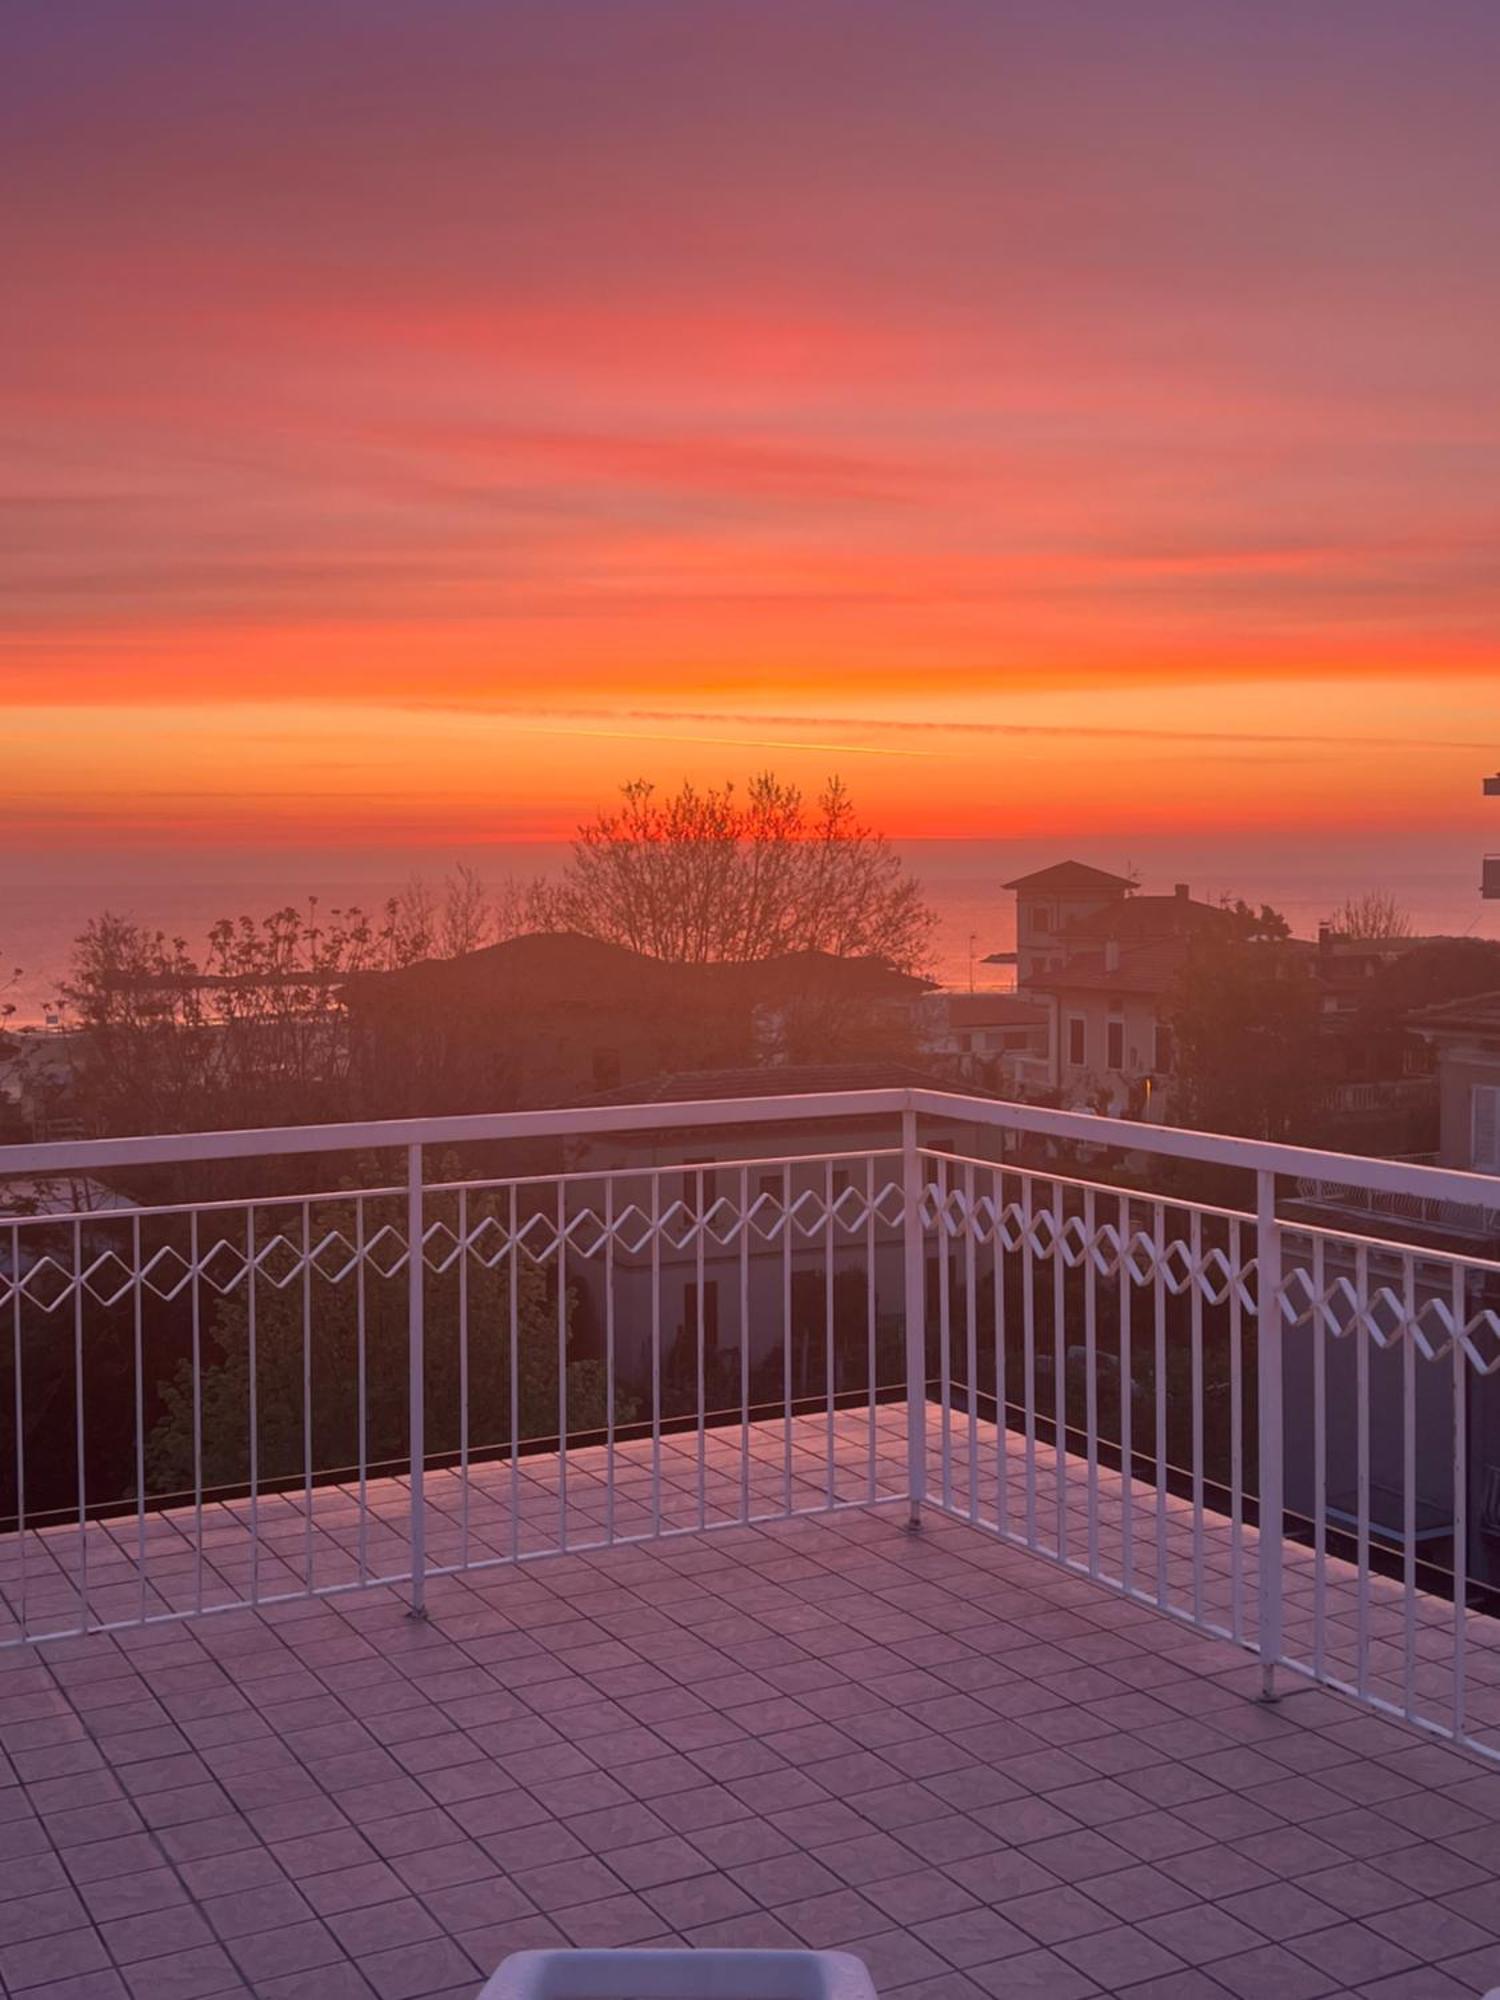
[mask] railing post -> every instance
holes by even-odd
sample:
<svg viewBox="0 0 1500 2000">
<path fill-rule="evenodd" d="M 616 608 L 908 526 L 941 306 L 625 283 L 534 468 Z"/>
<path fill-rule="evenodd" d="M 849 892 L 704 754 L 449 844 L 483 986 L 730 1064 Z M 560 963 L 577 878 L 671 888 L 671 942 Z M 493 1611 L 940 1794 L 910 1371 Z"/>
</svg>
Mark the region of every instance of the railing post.
<svg viewBox="0 0 1500 2000">
<path fill-rule="evenodd" d="M 909 1527 L 920 1529 L 922 1504 L 926 1491 L 927 1463 L 926 1411 L 927 1368 L 925 1308 L 925 1250 L 921 1211 L 923 1172 L 917 1141 L 917 1114 L 909 1109 L 902 1114 L 904 1318 L 906 1347 L 909 1508 Z"/>
<path fill-rule="evenodd" d="M 409 1617 L 426 1619 L 425 1590 L 425 1290 L 423 1172 L 423 1149 L 419 1143 L 408 1147 L 407 1208 L 409 1349 L 410 1528 L 411 1584 Z"/>
<path fill-rule="evenodd" d="M 1275 1673 L 1281 1657 L 1283 1625 L 1284 1448 L 1282 1330 L 1282 1265 L 1281 1238 L 1276 1216 L 1276 1175 L 1264 1168 L 1257 1173 L 1257 1344 L 1260 1642 L 1263 1700 L 1276 1701 Z"/>
</svg>

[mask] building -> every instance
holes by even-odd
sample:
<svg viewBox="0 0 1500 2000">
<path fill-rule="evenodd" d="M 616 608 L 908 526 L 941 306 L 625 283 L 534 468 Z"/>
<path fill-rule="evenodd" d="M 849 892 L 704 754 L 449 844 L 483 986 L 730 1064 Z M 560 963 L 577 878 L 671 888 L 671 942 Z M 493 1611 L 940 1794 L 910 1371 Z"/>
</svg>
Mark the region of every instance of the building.
<svg viewBox="0 0 1500 2000">
<path fill-rule="evenodd" d="M 1500 1174 L 1500 992 L 1488 992 L 1425 1009 L 1411 1017 L 1411 1027 L 1431 1045 L 1436 1053 L 1440 1115 L 1438 1163 L 1482 1173 Z"/>
<path fill-rule="evenodd" d="M 350 979 L 346 988 L 354 1070 L 361 1104 L 383 1115 L 543 1107 L 571 1102 L 675 1070 L 807 1060 L 809 1053 L 876 1056 L 910 1047 L 912 1007 L 926 983 L 874 960 L 805 952 L 750 963 L 671 964 L 607 942 L 570 932 L 523 935 L 463 956 Z"/>
<path fill-rule="evenodd" d="M 1067 1104 L 1160 1123 L 1167 1116 L 1173 1060 L 1168 1014 L 1172 993 L 1196 942 L 1226 940 L 1234 935 L 1234 919 L 1220 907 L 1192 900 L 1187 884 L 1178 884 L 1172 896 L 1120 896 L 1071 921 L 1048 956 L 1049 970 L 1031 969 L 1025 997 L 1043 1000 L 1051 1019 L 1047 1088 Z"/>
<path fill-rule="evenodd" d="M 1050 1009 L 1041 997 L 1015 993 L 973 993 L 942 990 L 925 995 L 916 1004 L 918 1048 L 945 1082 L 977 1086 L 1013 1096 L 1045 1083 L 1050 1040 Z"/>
<path fill-rule="evenodd" d="M 1074 924 L 1120 904 L 1134 892 L 1134 880 L 1069 859 L 1004 884 L 1017 897 L 1017 984 L 1027 987 L 1036 976 L 1060 970 L 1066 951 L 1065 938 Z"/>
</svg>

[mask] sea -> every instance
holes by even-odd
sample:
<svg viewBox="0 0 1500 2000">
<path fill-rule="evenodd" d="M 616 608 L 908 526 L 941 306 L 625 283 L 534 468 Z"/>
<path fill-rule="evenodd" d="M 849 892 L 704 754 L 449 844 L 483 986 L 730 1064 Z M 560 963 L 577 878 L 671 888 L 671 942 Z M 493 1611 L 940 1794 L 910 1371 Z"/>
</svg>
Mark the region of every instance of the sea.
<svg viewBox="0 0 1500 2000">
<path fill-rule="evenodd" d="M 1199 898 L 1241 897 L 1257 906 L 1266 901 L 1286 915 L 1295 934 L 1309 936 L 1349 896 L 1379 889 L 1397 899 L 1419 933 L 1500 937 L 1500 904 L 1479 899 L 1480 857 L 1469 832 L 1394 837 L 1260 834 L 1208 838 L 1114 835 L 1065 839 L 913 840 L 898 845 L 939 917 L 930 970 L 940 984 L 962 990 L 1003 990 L 1013 983 L 1013 968 L 990 957 L 1014 951 L 1014 898 L 1003 885 L 1019 875 L 1068 857 L 1137 877 L 1144 892 L 1166 893 L 1182 882 Z M 0 995 L 15 1006 L 14 1024 L 41 1024 L 67 975 L 74 939 L 90 917 L 108 911 L 184 939 L 191 950 L 201 949 L 213 924 L 223 917 L 261 916 L 315 899 L 323 913 L 356 906 L 372 913 L 416 875 L 436 883 L 459 861 L 473 867 L 491 887 L 558 872 L 567 854 L 563 846 L 518 842 L 460 849 L 211 849 L 19 850 L 0 853 Z"/>
</svg>

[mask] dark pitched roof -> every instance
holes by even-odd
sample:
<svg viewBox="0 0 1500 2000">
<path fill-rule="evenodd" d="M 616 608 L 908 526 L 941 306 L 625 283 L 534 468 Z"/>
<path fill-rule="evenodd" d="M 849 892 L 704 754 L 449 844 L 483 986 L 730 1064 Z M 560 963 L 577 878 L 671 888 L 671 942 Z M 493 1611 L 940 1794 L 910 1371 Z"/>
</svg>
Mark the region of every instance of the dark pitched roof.
<svg viewBox="0 0 1500 2000">
<path fill-rule="evenodd" d="M 942 999 L 949 1024 L 956 1027 L 998 1027 L 1019 1028 L 1045 1024 L 1049 1017 L 1046 1009 L 1018 992 L 999 993 L 950 993 L 933 996 L 934 1000 Z"/>
<path fill-rule="evenodd" d="M 1114 939 L 1123 945 L 1135 942 L 1142 943 L 1183 935 L 1210 935 L 1229 934 L 1235 922 L 1227 910 L 1185 897 L 1152 895 L 1133 897 L 1075 920 L 1064 933 L 1067 942 Z"/>
<path fill-rule="evenodd" d="M 1001 885 L 1008 890 L 1062 891 L 1072 889 L 1116 889 L 1129 892 L 1134 886 L 1133 880 L 1072 860 L 1068 860 L 1028 874 Z"/>
<path fill-rule="evenodd" d="M 656 959 L 622 946 L 570 931 L 525 934 L 451 959 L 429 959 L 399 970 L 359 974 L 347 981 L 350 999 L 371 1006 L 434 1007 L 477 1002 L 532 1006 L 670 1006 L 691 997 L 710 1002 L 758 1004 L 800 998 L 910 999 L 928 984 L 872 958 L 842 957 L 809 951 L 746 963 L 683 964 Z"/>
<path fill-rule="evenodd" d="M 1060 970 L 1033 978 L 1029 983 L 1032 989 L 1047 992 L 1088 991 L 1131 992 L 1155 995 L 1169 992 L 1188 959 L 1191 947 L 1185 938 L 1173 938 L 1150 942 L 1121 952 L 1118 967 L 1107 970 L 1103 950 L 1075 953 Z"/>
<path fill-rule="evenodd" d="M 1488 1038 L 1500 1037 L 1500 990 L 1441 1003 L 1414 1012 L 1407 1017 L 1409 1025 L 1419 1031 L 1462 1035 L 1473 1034 Z"/>
</svg>

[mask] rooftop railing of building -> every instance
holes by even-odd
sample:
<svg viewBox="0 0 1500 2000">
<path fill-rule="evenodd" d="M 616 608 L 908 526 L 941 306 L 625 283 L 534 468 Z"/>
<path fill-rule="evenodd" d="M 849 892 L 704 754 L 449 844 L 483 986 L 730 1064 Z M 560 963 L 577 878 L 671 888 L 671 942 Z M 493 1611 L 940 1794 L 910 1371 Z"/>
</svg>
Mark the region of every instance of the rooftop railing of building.
<svg viewBox="0 0 1500 2000">
<path fill-rule="evenodd" d="M 845 1509 L 938 1510 L 1255 1655 L 1268 1693 L 1298 1675 L 1500 1758 L 1500 1388 L 1500 1263 L 1486 1246 L 1437 1250 L 1285 1216 L 1278 1200 L 1316 1182 L 1385 1202 L 1500 1210 L 1500 1179 L 912 1089 L 12 1147 L 3 1172 L 58 1192 L 45 1211 L 1 1219 L 0 1645 L 399 1584 L 420 1616 L 431 1579 L 596 1548 Z M 132 1198 L 124 1208 L 69 1207 L 71 1179 L 122 1176 Z"/>
</svg>

